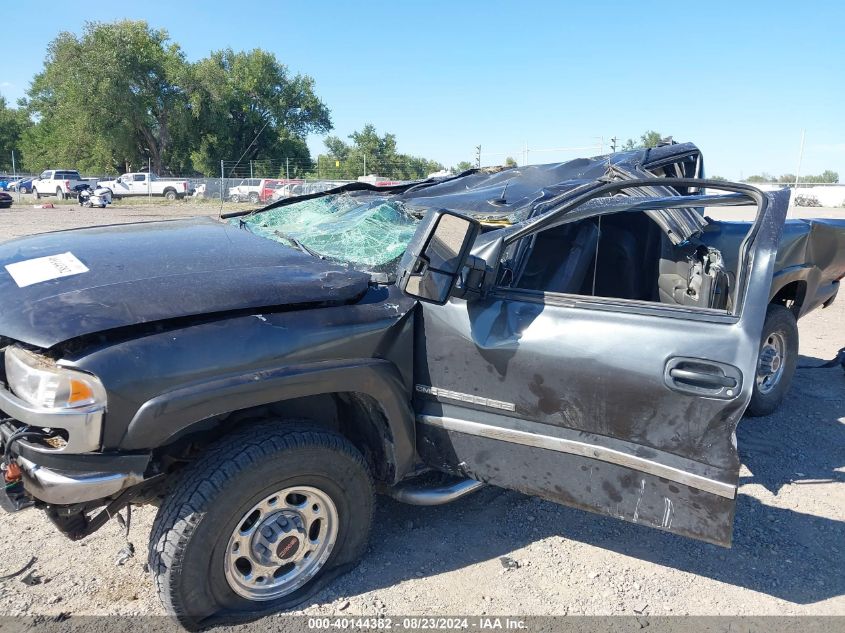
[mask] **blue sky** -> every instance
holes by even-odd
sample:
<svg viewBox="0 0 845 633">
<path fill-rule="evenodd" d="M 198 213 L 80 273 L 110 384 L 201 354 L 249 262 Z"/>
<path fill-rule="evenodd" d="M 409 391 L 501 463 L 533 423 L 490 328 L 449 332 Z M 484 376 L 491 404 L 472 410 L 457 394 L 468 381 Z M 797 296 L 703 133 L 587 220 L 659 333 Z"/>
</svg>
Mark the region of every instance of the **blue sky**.
<svg viewBox="0 0 845 633">
<path fill-rule="evenodd" d="M 84 20 L 145 19 L 153 26 L 166 28 L 193 61 L 218 48 L 248 49 L 258 47 L 272 51 L 294 72 L 314 76 L 318 93 L 331 110 L 336 134 L 344 137 L 368 122 L 397 135 L 400 151 L 437 159 L 447 165 L 474 158 L 474 146 L 481 144 L 484 164 L 501 162 L 508 153 L 522 163 L 526 143 L 530 163 L 560 160 L 597 152 L 602 137 L 636 137 L 649 128 L 696 143 L 704 150 L 709 173 L 736 179 L 763 171 L 779 174 L 796 171 L 801 130 L 807 129 L 802 174 L 837 169 L 845 181 L 845 2 L 613 2 L 454 2 L 225 2 L 214 0 L 119 2 L 78 1 L 38 19 L 40 2 L 18 2 L 12 15 L 24 16 L 17 28 L 6 23 L 0 43 L 0 93 L 13 102 L 24 94 L 32 75 L 41 69 L 47 45 L 60 29 L 80 31 Z M 308 140 L 314 154 L 323 150 L 320 136 Z M 574 151 L 539 151 L 564 147 L 593 147 Z"/>
</svg>

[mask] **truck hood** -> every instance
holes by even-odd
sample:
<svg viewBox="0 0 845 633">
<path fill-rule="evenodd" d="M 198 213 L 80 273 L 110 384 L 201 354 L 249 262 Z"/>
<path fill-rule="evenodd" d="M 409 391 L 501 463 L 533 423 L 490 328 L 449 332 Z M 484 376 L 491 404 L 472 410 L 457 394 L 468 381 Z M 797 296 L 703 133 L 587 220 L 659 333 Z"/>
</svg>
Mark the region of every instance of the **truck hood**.
<svg viewBox="0 0 845 633">
<path fill-rule="evenodd" d="M 44 348 L 77 337 L 123 327 L 178 318 L 266 308 L 350 303 L 359 299 L 368 290 L 369 275 L 328 262 L 250 233 L 246 230 L 206 218 L 97 227 L 37 235 L 0 244 L 0 338 L 6 337 Z M 36 271 L 39 261 L 11 268 L 17 272 L 17 282 L 7 265 L 58 255 L 69 253 L 88 271 L 21 286 L 21 274 Z"/>
</svg>

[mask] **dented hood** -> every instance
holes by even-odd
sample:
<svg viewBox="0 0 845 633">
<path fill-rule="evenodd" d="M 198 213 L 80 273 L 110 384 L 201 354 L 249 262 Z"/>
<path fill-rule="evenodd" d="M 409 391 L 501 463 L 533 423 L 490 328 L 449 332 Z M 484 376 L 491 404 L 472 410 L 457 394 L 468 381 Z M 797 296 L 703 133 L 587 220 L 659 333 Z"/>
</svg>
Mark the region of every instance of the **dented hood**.
<svg viewBox="0 0 845 633">
<path fill-rule="evenodd" d="M 245 230 L 206 218 L 99 227 L 37 235 L 0 244 L 0 336 L 47 348 L 72 338 L 122 327 L 186 317 L 273 307 L 336 304 L 357 301 L 368 288 L 369 276 L 256 236 Z M 69 253 L 88 271 L 25 285 L 27 275 L 38 277 L 38 261 L 11 267 L 18 278 L 16 282 L 6 265 Z M 68 261 L 61 258 L 56 275 Z"/>
</svg>

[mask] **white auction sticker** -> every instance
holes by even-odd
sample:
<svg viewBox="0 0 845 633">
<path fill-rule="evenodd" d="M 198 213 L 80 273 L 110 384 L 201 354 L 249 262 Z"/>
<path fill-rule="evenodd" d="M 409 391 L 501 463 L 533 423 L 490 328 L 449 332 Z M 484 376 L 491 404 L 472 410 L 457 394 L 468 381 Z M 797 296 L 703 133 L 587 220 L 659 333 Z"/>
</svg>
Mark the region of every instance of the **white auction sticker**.
<svg viewBox="0 0 845 633">
<path fill-rule="evenodd" d="M 50 280 L 82 273 L 90 271 L 83 263 L 70 252 L 27 260 L 6 265 L 5 268 L 19 287 L 24 287 Z"/>
</svg>

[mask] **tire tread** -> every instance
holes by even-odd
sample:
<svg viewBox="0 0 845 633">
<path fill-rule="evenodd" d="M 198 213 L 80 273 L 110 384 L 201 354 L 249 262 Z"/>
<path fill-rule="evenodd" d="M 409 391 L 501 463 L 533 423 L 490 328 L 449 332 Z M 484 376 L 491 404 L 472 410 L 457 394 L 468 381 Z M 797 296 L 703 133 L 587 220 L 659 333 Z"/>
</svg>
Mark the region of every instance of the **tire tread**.
<svg viewBox="0 0 845 633">
<path fill-rule="evenodd" d="M 178 590 L 177 583 L 183 563 L 183 555 L 191 537 L 203 519 L 204 511 L 214 497 L 222 492 L 226 482 L 239 473 L 259 464 L 270 456 L 281 452 L 309 447 L 320 447 L 344 454 L 356 462 L 366 474 L 372 491 L 372 478 L 363 456 L 345 437 L 308 423 L 275 421 L 251 426 L 247 429 L 228 435 L 206 449 L 200 458 L 178 475 L 181 479 L 171 494 L 163 503 L 151 529 L 149 555 L 149 567 L 155 579 L 156 591 L 165 609 L 185 624 L 194 624 L 194 619 L 183 610 L 179 600 L 175 599 Z M 371 524 L 375 503 L 369 503 L 370 515 L 367 523 Z"/>
</svg>

